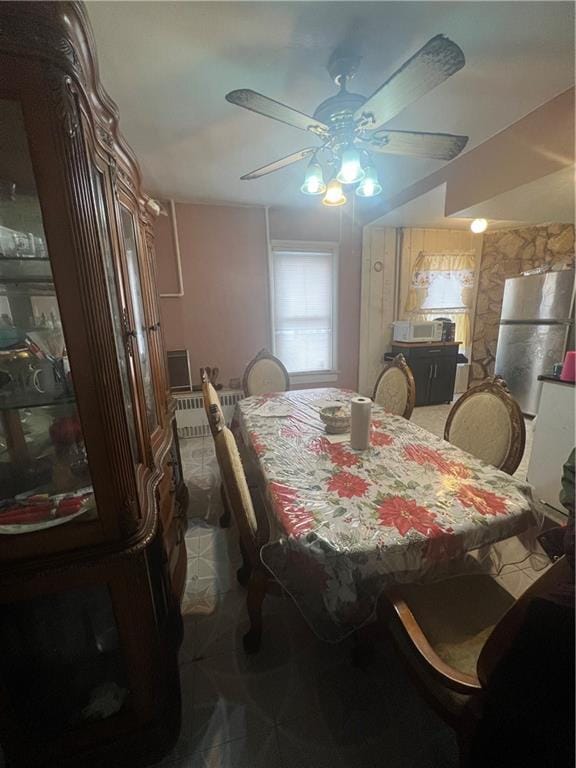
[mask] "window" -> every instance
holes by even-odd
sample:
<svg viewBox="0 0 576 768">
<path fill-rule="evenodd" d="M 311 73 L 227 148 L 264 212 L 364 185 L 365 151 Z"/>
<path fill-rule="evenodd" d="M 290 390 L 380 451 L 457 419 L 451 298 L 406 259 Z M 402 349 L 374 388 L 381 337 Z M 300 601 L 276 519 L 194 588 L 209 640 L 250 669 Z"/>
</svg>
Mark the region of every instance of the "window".
<svg viewBox="0 0 576 768">
<path fill-rule="evenodd" d="M 462 300 L 462 288 L 468 278 L 469 273 L 464 270 L 460 271 L 431 272 L 427 298 L 421 306 L 421 310 L 432 310 L 437 311 L 442 310 L 465 311 L 466 308 Z"/>
<path fill-rule="evenodd" d="M 405 308 L 407 316 L 415 320 L 432 320 L 440 315 L 455 323 L 456 340 L 461 342 L 463 353 L 468 354 L 471 343 L 470 319 L 475 279 L 475 252 L 450 252 L 430 253 L 420 252 L 415 262 Z"/>
<path fill-rule="evenodd" d="M 336 306 L 337 284 L 337 246 L 299 243 L 295 244 L 273 244 L 270 257 L 273 352 L 282 361 L 290 373 L 298 373 L 336 370 Z"/>
</svg>

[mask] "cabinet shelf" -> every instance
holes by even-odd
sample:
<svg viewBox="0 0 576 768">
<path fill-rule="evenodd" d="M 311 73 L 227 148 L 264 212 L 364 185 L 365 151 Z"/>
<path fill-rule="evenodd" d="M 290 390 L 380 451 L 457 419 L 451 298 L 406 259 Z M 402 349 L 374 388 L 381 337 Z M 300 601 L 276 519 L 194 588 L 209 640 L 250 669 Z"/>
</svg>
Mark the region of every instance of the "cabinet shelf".
<svg viewBox="0 0 576 768">
<path fill-rule="evenodd" d="M 3 399 L 0 395 L 0 412 L 41 407 L 59 406 L 76 402 L 74 394 L 66 394 L 56 397 L 52 394 L 51 395 L 33 394 L 28 394 L 21 398 Z"/>
<path fill-rule="evenodd" d="M 49 258 L 37 258 L 39 257 L 27 258 L 0 257 L 0 282 L 53 282 L 51 264 Z"/>
</svg>

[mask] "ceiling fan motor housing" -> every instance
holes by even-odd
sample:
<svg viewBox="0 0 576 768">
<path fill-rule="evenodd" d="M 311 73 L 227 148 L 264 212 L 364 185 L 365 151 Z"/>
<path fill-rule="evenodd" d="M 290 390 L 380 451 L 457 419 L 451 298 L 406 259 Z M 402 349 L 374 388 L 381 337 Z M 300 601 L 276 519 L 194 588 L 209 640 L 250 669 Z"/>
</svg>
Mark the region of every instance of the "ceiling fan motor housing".
<svg viewBox="0 0 576 768">
<path fill-rule="evenodd" d="M 366 97 L 343 90 L 337 94 L 328 98 L 319 105 L 313 114 L 314 118 L 330 126 L 339 127 L 345 127 L 353 130 L 355 126 L 353 116 L 357 109 L 366 102 Z"/>
</svg>

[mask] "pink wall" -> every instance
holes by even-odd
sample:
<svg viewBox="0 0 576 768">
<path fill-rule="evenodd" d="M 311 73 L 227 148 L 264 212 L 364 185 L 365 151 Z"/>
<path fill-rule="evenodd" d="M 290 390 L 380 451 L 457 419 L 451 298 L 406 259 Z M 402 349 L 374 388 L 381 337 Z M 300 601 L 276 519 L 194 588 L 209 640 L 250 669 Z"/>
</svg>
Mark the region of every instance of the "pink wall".
<svg viewBox="0 0 576 768">
<path fill-rule="evenodd" d="M 217 365 L 221 368 L 220 381 L 227 386 L 230 379 L 240 377 L 247 362 L 264 346 L 270 347 L 269 300 L 265 212 L 263 208 L 177 203 L 176 211 L 182 268 L 184 297 L 160 299 L 165 340 L 168 349 L 188 348 L 194 384 L 199 382 L 198 368 L 205 365 Z M 269 210 L 270 239 L 338 242 L 340 246 L 339 345 L 339 385 L 357 388 L 360 309 L 361 263 L 361 229 L 353 224 L 346 214 L 336 210 L 317 209 L 313 211 L 280 208 Z M 171 219 L 161 216 L 156 223 L 156 248 L 160 294 L 177 292 L 177 273 Z"/>
</svg>

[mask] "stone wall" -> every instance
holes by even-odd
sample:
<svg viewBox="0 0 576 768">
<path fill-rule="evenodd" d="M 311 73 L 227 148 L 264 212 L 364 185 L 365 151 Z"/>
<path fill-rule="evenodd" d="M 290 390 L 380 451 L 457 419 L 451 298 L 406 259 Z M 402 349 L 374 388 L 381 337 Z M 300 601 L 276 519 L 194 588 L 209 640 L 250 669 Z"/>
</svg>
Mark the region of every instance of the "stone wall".
<svg viewBox="0 0 576 768">
<path fill-rule="evenodd" d="M 511 230 L 493 232 L 484 236 L 474 328 L 472 355 L 471 385 L 493 374 L 499 324 L 505 280 L 510 277 L 518 276 L 524 271 L 547 264 L 556 265 L 574 265 L 574 224 L 551 224 Z"/>
</svg>

